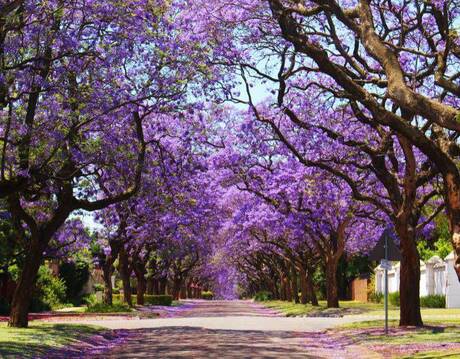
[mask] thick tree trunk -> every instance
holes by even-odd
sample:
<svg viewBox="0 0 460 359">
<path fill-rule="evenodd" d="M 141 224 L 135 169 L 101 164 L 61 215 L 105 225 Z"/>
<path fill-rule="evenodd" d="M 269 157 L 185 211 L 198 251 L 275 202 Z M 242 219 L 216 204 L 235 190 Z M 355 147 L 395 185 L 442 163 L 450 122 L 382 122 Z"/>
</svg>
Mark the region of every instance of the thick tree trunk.
<svg viewBox="0 0 460 359">
<path fill-rule="evenodd" d="M 280 277 L 280 300 L 285 301 L 286 301 L 286 283 L 284 279 L 284 277 Z"/>
<path fill-rule="evenodd" d="M 146 289 L 146 282 L 144 277 L 142 275 L 142 278 L 138 278 L 137 281 L 137 294 L 136 292 L 137 300 L 137 304 L 140 305 L 144 305 L 144 297 Z"/>
<path fill-rule="evenodd" d="M 136 273 L 137 285 L 136 293 L 137 305 L 144 305 L 144 296 L 146 291 L 147 283 L 144 273 L 138 270 L 134 272 Z"/>
<path fill-rule="evenodd" d="M 307 276 L 305 268 L 302 266 L 299 267 L 300 283 L 301 295 L 300 302 L 303 304 L 307 304 L 308 300 L 307 285 Z"/>
<path fill-rule="evenodd" d="M 460 179 L 457 172 L 452 174 L 449 173 L 444 176 L 445 198 L 447 213 L 451 235 L 451 240 L 455 255 L 454 267 L 460 282 Z"/>
<path fill-rule="evenodd" d="M 13 327 L 24 328 L 28 326 L 28 313 L 32 294 L 34 289 L 38 271 L 43 258 L 43 245 L 41 245 L 40 240 L 32 238 L 30 246 L 21 271 L 17 285 L 14 292 L 11 306 L 11 310 L 9 319 L 8 326 Z"/>
<path fill-rule="evenodd" d="M 293 298 L 295 303 L 299 303 L 300 302 L 299 297 L 298 290 L 297 275 L 297 271 L 295 266 L 294 263 L 291 263 L 291 283 L 293 295 Z"/>
<path fill-rule="evenodd" d="M 174 299 L 175 300 L 179 300 L 180 296 L 181 287 L 182 283 L 182 280 L 183 279 L 175 277 L 173 281 L 172 295 Z"/>
<path fill-rule="evenodd" d="M 408 230 L 408 226 L 400 225 L 396 229 L 401 242 L 401 249 L 402 259 L 400 265 L 400 326 L 419 326 L 423 325 L 420 309 L 420 261 L 413 231 Z"/>
<path fill-rule="evenodd" d="M 111 279 L 113 272 L 112 260 L 109 264 L 106 260 L 106 262 L 103 266 L 103 272 L 104 288 L 103 303 L 107 305 L 112 305 L 113 303 L 113 298 L 112 281 Z"/>
<path fill-rule="evenodd" d="M 337 281 L 337 263 L 333 258 L 328 258 L 326 265 L 326 285 L 327 307 L 330 308 L 339 308 L 338 284 Z"/>
<path fill-rule="evenodd" d="M 121 248 L 119 255 L 119 268 L 120 276 L 122 280 L 123 290 L 123 302 L 128 304 L 131 308 L 133 306 L 132 301 L 132 295 L 130 279 L 131 275 L 129 267 L 129 260 L 125 248 Z"/>
</svg>

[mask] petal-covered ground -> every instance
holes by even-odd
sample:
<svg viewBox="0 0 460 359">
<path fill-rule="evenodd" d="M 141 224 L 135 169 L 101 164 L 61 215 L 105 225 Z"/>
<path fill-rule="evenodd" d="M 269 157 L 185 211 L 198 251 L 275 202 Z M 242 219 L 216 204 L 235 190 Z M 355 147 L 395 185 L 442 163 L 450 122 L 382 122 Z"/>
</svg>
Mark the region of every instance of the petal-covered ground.
<svg viewBox="0 0 460 359">
<path fill-rule="evenodd" d="M 388 338 L 382 337 L 382 328 L 362 328 L 336 329 L 335 326 L 357 320 L 350 317 L 338 318 L 288 318 L 275 311 L 248 301 L 186 301 L 183 305 L 174 307 L 144 307 L 142 311 L 152 311 L 161 314 L 159 319 L 124 320 L 119 318 L 106 318 L 98 321 L 88 320 L 84 324 L 98 325 L 113 329 L 99 335 L 94 335 L 84 342 L 48 354 L 45 358 L 238 358 L 341 358 L 346 359 L 387 358 L 400 357 L 429 351 L 448 352 L 458 349 L 460 354 L 460 344 L 455 341 L 456 332 L 442 328 L 432 329 L 439 331 L 445 337 L 439 337 L 441 341 L 423 341 L 423 335 L 432 335 L 431 328 L 413 329 L 392 329 Z M 420 336 L 422 334 L 422 341 L 417 341 Z M 399 338 L 407 338 L 406 342 Z"/>
</svg>

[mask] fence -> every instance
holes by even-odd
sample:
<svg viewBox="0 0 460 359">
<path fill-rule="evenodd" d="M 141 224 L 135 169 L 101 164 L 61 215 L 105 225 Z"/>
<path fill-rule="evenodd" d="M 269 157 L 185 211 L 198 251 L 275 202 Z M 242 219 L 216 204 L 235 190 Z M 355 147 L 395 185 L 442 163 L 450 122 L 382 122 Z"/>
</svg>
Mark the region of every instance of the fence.
<svg viewBox="0 0 460 359">
<path fill-rule="evenodd" d="M 444 260 L 436 256 L 430 258 L 427 262 L 420 261 L 420 268 L 421 273 L 420 280 L 420 296 L 425 296 L 434 294 L 446 296 L 446 308 L 460 308 L 460 283 L 454 270 L 453 264 L 454 262 L 454 254 L 452 251 Z M 400 262 L 394 262 L 392 270 L 388 271 L 389 289 L 389 293 L 399 291 L 400 281 Z M 376 292 L 382 293 L 384 289 L 384 270 L 379 266 L 375 268 L 375 288 Z"/>
</svg>

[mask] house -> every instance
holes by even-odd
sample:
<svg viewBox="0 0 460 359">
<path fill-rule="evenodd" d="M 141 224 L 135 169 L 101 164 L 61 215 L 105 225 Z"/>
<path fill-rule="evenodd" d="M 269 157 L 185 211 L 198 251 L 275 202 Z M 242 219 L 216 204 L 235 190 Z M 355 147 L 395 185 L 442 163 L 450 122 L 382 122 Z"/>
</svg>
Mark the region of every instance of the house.
<svg viewBox="0 0 460 359">
<path fill-rule="evenodd" d="M 454 252 L 451 252 L 444 260 L 437 256 L 431 258 L 425 262 L 420 261 L 420 296 L 435 295 L 446 295 L 446 308 L 460 308 L 460 284 L 453 266 L 454 262 Z M 393 262 L 392 269 L 388 271 L 388 285 L 390 293 L 399 291 L 400 279 L 400 262 Z M 375 270 L 375 291 L 382 294 L 384 290 L 384 269 L 379 265 Z"/>
</svg>

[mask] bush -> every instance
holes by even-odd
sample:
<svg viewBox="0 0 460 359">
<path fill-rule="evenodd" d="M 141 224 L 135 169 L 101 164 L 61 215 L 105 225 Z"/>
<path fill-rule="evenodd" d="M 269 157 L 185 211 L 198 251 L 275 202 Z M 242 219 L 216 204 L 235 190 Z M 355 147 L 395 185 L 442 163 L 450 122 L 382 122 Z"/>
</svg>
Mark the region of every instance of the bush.
<svg viewBox="0 0 460 359">
<path fill-rule="evenodd" d="M 80 304 L 89 305 L 87 306 L 93 305 L 97 303 L 97 299 L 95 294 L 93 293 L 89 294 L 87 294 L 82 297 L 80 302 L 82 303 Z"/>
<path fill-rule="evenodd" d="M 62 263 L 59 267 L 59 276 L 64 282 L 66 286 L 66 300 L 74 302 L 77 304 L 82 300 L 80 294 L 84 286 L 87 282 L 89 278 L 90 274 L 89 269 L 89 264 L 86 262 L 81 260 L 77 260 L 74 262 L 66 262 Z"/>
<path fill-rule="evenodd" d="M 55 307 L 60 307 L 65 302 L 66 296 L 66 287 L 63 280 L 54 276 L 51 270 L 48 266 L 44 265 L 39 268 L 39 270 L 36 285 L 36 292 L 31 301 L 30 311 L 35 312 L 47 311 Z"/>
<path fill-rule="evenodd" d="M 214 296 L 212 292 L 210 291 L 203 291 L 201 295 L 201 298 L 205 300 L 212 300 Z"/>
<path fill-rule="evenodd" d="M 173 297 L 169 295 L 144 295 L 144 301 L 145 305 L 154 305 L 167 306 L 171 306 L 173 299 Z M 113 301 L 115 302 L 119 302 L 121 303 L 123 299 L 121 295 L 119 294 L 114 294 L 113 297 Z M 136 304 L 137 300 L 136 296 L 133 295 L 132 298 L 133 304 Z"/>
<path fill-rule="evenodd" d="M 272 295 L 270 292 L 266 291 L 258 291 L 254 296 L 254 300 L 257 301 L 267 301 L 272 299 Z"/>
<path fill-rule="evenodd" d="M 400 306 L 400 295 L 399 291 L 397 292 L 389 293 L 389 303 L 394 306 Z"/>
<path fill-rule="evenodd" d="M 368 293 L 369 301 L 375 303 L 379 303 L 377 304 L 383 303 L 384 294 L 382 293 L 373 291 L 373 292 Z"/>
<path fill-rule="evenodd" d="M 99 283 L 95 283 L 93 286 L 93 287 L 96 292 L 99 291 L 104 291 L 104 285 Z"/>
<path fill-rule="evenodd" d="M 169 295 L 146 295 L 145 294 L 144 299 L 145 304 L 152 305 L 154 305 L 171 306 L 173 299 L 173 297 Z"/>
<path fill-rule="evenodd" d="M 421 307 L 432 308 L 445 308 L 446 304 L 446 299 L 444 295 L 427 295 L 429 296 L 424 296 L 420 298 L 420 303 Z"/>
<path fill-rule="evenodd" d="M 7 300 L 3 298 L 0 298 L 0 315 L 9 315 L 10 311 L 10 306 Z"/>
<path fill-rule="evenodd" d="M 109 305 L 102 303 L 98 303 L 90 305 L 86 308 L 86 312 L 93 313 L 112 313 L 129 312 L 132 310 L 128 305 L 121 303 L 114 303 L 113 305 Z"/>
</svg>

